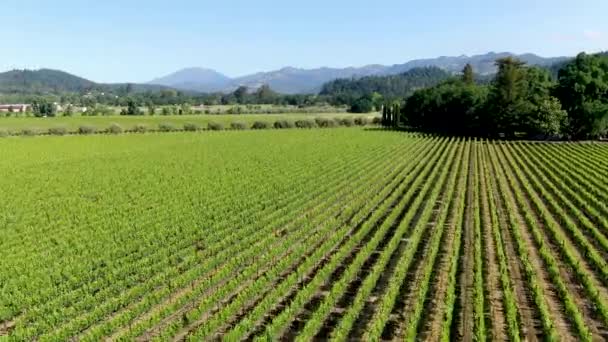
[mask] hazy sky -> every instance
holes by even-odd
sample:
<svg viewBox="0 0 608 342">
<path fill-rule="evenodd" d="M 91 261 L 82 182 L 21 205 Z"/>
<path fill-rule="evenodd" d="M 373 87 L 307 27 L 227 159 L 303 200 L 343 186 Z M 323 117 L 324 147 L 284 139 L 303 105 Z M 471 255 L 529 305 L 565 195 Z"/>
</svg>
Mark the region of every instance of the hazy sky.
<svg viewBox="0 0 608 342">
<path fill-rule="evenodd" d="M 0 12 L 0 70 L 47 67 L 64 70 L 100 82 L 147 81 L 185 67 L 196 66 L 212 68 L 232 76 L 279 68 L 287 65 L 307 68 L 323 66 L 336 67 L 402 63 L 411 59 L 451 55 L 484 53 L 490 51 L 533 52 L 544 56 L 573 55 L 582 50 L 591 51 L 608 50 L 608 0 L 459 0 L 378 0 L 374 1 L 330 0 L 271 1 L 267 0 L 175 0 L 171 1 L 89 0 L 2 0 Z"/>
</svg>

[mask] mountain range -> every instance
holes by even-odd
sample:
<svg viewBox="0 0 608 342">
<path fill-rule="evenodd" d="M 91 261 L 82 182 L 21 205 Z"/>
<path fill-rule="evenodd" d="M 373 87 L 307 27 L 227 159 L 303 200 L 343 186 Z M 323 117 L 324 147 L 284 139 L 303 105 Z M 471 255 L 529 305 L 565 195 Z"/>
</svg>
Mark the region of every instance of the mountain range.
<svg viewBox="0 0 608 342">
<path fill-rule="evenodd" d="M 69 92 L 104 91 L 117 93 L 133 91 L 156 91 L 169 88 L 192 92 L 230 92 L 242 85 L 253 90 L 267 83 L 274 91 L 285 94 L 308 93 L 318 93 L 326 83 L 338 79 L 360 78 L 367 76 L 381 76 L 401 74 L 415 68 L 426 67 L 436 67 L 452 74 L 459 73 L 468 62 L 472 65 L 476 73 L 488 76 L 496 71 L 494 63 L 496 59 L 511 56 L 517 57 L 529 64 L 547 67 L 557 65 L 569 59 L 569 57 L 556 57 L 546 58 L 531 54 L 517 55 L 509 52 L 497 53 L 491 52 L 483 55 L 446 57 L 413 60 L 405 63 L 388 66 L 375 64 L 361 67 L 304 69 L 291 67 L 287 67 L 272 71 L 262 72 L 235 78 L 231 78 L 214 70 L 202 68 L 187 68 L 143 84 L 119 83 L 110 84 L 98 83 L 61 71 L 49 69 L 31 70 L 16 70 L 0 73 L 0 93 L 20 93 L 31 94 Z"/>
<path fill-rule="evenodd" d="M 437 67 L 451 73 L 459 73 L 468 62 L 472 65 L 476 73 L 483 75 L 493 74 L 496 70 L 494 63 L 497 59 L 510 56 L 516 57 L 531 65 L 549 66 L 566 60 L 570 57 L 553 57 L 547 58 L 532 54 L 524 54 L 518 55 L 507 52 L 497 53 L 491 52 L 486 54 L 470 56 L 463 55 L 454 57 L 442 56 L 437 58 L 413 60 L 402 64 L 396 64 L 391 66 L 379 65 L 369 65 L 361 67 L 303 69 L 291 67 L 287 67 L 274 71 L 262 72 L 235 78 L 230 78 L 214 70 L 199 68 L 187 68 L 147 83 L 162 85 L 178 89 L 209 92 L 219 91 L 223 92 L 233 90 L 240 86 L 244 86 L 254 89 L 266 84 L 275 91 L 288 94 L 301 93 L 317 93 L 325 83 L 338 79 L 373 76 L 396 75 L 420 67 Z"/>
</svg>

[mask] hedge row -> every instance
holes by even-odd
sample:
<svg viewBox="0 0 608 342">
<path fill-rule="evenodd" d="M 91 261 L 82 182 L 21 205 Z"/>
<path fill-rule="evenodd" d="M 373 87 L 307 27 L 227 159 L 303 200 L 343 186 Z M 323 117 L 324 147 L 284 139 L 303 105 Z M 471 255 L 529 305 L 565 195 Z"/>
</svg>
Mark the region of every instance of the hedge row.
<svg viewBox="0 0 608 342">
<path fill-rule="evenodd" d="M 0 137 L 6 137 L 11 135 L 20 136 L 53 135 L 58 135 L 79 134 L 83 135 L 94 134 L 119 134 L 125 132 L 135 133 L 156 132 L 172 132 L 185 131 L 192 132 L 204 130 L 217 131 L 228 129 L 235 130 L 256 129 L 265 129 L 320 128 L 363 126 L 370 124 L 378 125 L 381 119 L 377 118 L 370 119 L 363 117 L 355 118 L 340 118 L 330 119 L 326 118 L 306 119 L 293 121 L 285 120 L 278 120 L 271 124 L 265 121 L 256 121 L 249 125 L 243 122 L 232 122 L 227 129 L 223 123 L 209 122 L 205 128 L 196 123 L 186 123 L 180 127 L 171 123 L 160 123 L 154 130 L 143 124 L 137 124 L 130 129 L 125 129 L 118 124 L 112 123 L 108 128 L 100 130 L 94 126 L 86 125 L 82 125 L 75 131 L 70 131 L 67 127 L 63 126 L 54 127 L 44 130 L 33 128 L 25 128 L 18 132 L 10 132 L 0 128 Z"/>
</svg>

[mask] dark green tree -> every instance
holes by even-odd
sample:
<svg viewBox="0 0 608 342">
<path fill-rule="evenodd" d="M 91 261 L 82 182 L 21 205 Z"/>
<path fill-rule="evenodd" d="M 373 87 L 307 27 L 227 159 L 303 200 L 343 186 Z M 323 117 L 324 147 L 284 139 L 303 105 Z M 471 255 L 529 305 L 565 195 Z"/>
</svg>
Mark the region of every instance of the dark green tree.
<svg viewBox="0 0 608 342">
<path fill-rule="evenodd" d="M 233 93 L 237 103 L 242 104 L 246 104 L 247 102 L 248 88 L 244 86 L 240 86 Z"/>
<path fill-rule="evenodd" d="M 255 99 L 257 104 L 271 104 L 275 103 L 275 102 L 279 96 L 279 95 L 272 90 L 269 86 L 265 84 L 260 87 L 255 93 Z"/>
<path fill-rule="evenodd" d="M 527 75 L 524 62 L 512 57 L 506 57 L 496 61 L 498 71 L 493 82 L 489 98 L 489 106 L 488 111 L 492 114 L 494 121 L 493 127 L 497 130 L 494 134 L 502 133 L 508 136 L 513 137 L 520 129 L 521 118 L 522 113 L 531 111 L 527 107 L 528 103 L 526 100 L 528 90 Z"/>
<path fill-rule="evenodd" d="M 127 102 L 127 107 L 125 110 L 124 115 L 129 115 L 133 116 L 138 115 L 143 115 L 143 111 L 139 108 L 138 104 L 135 100 L 131 99 L 130 98 Z"/>
<path fill-rule="evenodd" d="M 387 126 L 388 124 L 388 107 L 390 107 L 386 104 L 384 104 L 382 108 L 382 112 L 381 125 L 383 126 Z"/>
<path fill-rule="evenodd" d="M 373 111 L 374 107 L 372 102 L 369 98 L 365 97 L 362 97 L 353 103 L 350 109 L 350 112 L 355 113 L 368 113 Z"/>
<path fill-rule="evenodd" d="M 63 112 L 63 116 L 73 116 L 74 114 L 74 110 L 72 105 L 71 104 L 67 104 Z"/>
<path fill-rule="evenodd" d="M 32 111 L 35 117 L 54 117 L 56 114 L 56 108 L 55 104 L 48 101 L 44 99 L 38 99 L 32 103 Z"/>
<path fill-rule="evenodd" d="M 475 82 L 475 78 L 473 68 L 471 64 L 467 63 L 464 68 L 462 74 L 462 79 L 464 83 L 468 84 L 472 84 Z"/>
<path fill-rule="evenodd" d="M 392 114 L 393 118 L 392 125 L 394 128 L 398 128 L 400 125 L 400 119 L 401 113 L 400 104 L 396 103 L 392 105 Z"/>
<path fill-rule="evenodd" d="M 150 103 L 150 105 L 149 103 L 147 107 L 148 113 L 148 115 L 153 116 L 156 114 L 156 106 L 154 104 Z"/>
<path fill-rule="evenodd" d="M 580 139 L 591 138 L 608 134 L 608 57 L 599 55 L 588 55 L 582 52 L 571 62 L 565 65 L 558 73 L 558 83 L 556 94 L 568 114 L 568 123 L 569 133 L 575 138 Z"/>
</svg>

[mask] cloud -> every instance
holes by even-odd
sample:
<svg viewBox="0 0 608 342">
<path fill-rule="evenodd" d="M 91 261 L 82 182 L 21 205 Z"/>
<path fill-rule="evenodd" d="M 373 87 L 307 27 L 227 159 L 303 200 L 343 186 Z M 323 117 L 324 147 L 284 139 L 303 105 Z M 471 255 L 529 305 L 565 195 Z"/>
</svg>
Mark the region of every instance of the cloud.
<svg viewBox="0 0 608 342">
<path fill-rule="evenodd" d="M 587 29 L 583 31 L 583 37 L 590 40 L 597 40 L 603 38 L 604 34 L 602 32 L 595 30 Z"/>
</svg>

